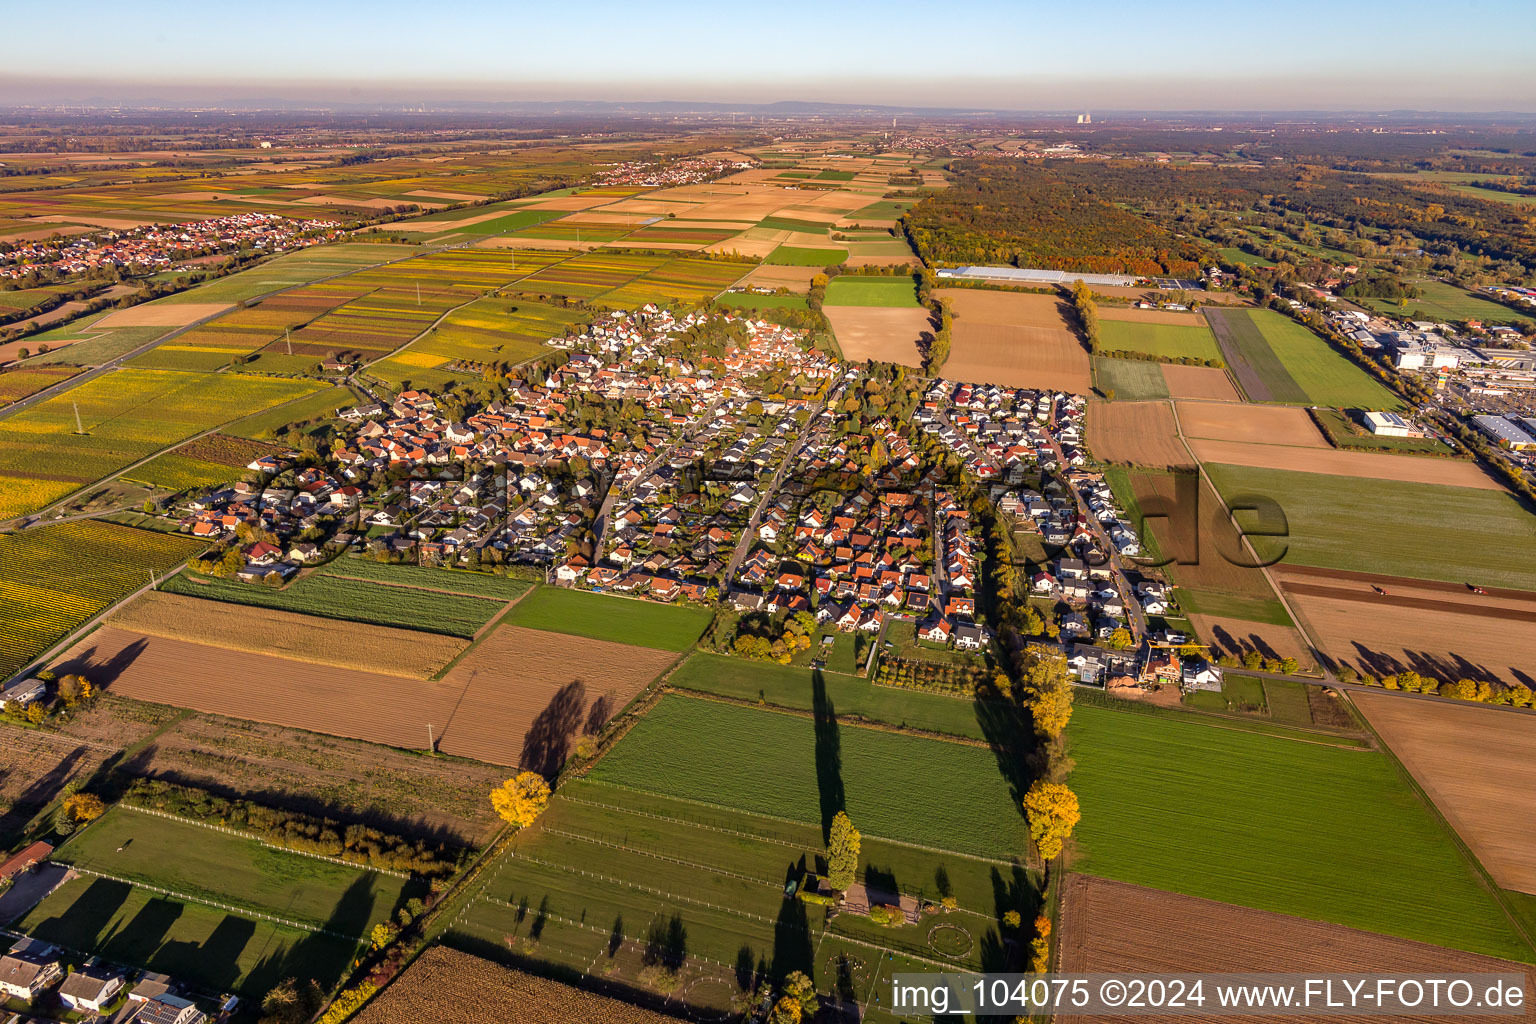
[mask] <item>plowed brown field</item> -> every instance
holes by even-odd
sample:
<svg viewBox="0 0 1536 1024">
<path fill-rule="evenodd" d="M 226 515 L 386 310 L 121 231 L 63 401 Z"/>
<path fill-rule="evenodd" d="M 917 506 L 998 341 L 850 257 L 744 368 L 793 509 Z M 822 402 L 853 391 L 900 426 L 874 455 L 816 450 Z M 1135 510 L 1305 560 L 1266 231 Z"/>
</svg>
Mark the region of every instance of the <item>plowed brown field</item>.
<svg viewBox="0 0 1536 1024">
<path fill-rule="evenodd" d="M 107 626 L 68 653 L 56 671 L 81 671 L 120 695 L 212 713 L 412 749 L 426 748 L 429 727 L 439 750 L 498 764 L 546 769 L 562 758 L 579 734 L 602 724 L 678 656 L 674 653 L 508 626 L 492 631 L 439 682 L 334 667 L 129 632 Z"/>
<path fill-rule="evenodd" d="M 1168 402 L 1113 402 L 1093 401 L 1087 406 L 1085 439 L 1089 451 L 1100 460 L 1127 465 L 1154 468 L 1181 466 L 1193 467 L 1194 463 L 1183 443 L 1177 437 L 1172 410 Z"/>
<path fill-rule="evenodd" d="M 134 326 L 157 327 L 176 327 L 188 325 L 232 307 L 226 303 L 183 303 L 179 304 L 153 303 L 133 307 L 111 313 L 94 324 L 92 329 L 102 329 Z"/>
<path fill-rule="evenodd" d="M 1436 978 L 1445 973 L 1524 973 L 1528 992 L 1536 981 L 1536 972 L 1526 965 L 1274 913 L 1244 908 L 1081 875 L 1068 877 L 1062 896 L 1059 970 L 1064 973 L 1141 973 L 1254 972 L 1419 974 Z M 1143 1021 L 1195 1022 L 1250 1021 L 1256 1018 L 1215 1013 L 1139 1017 Z M 1390 1018 L 1365 1015 L 1322 1016 L 1331 1024 L 1373 1024 Z M 1433 1016 L 1392 1016 L 1393 1021 L 1431 1024 L 1444 1018 Z M 1122 1016 L 1075 1016 L 1073 1022 L 1120 1021 Z M 1528 1014 L 1508 1020 L 1534 1019 Z"/>
<path fill-rule="evenodd" d="M 1092 391 L 1090 355 L 1068 325 L 1069 305 L 1058 295 L 966 289 L 938 289 L 934 294 L 948 301 L 954 314 L 951 353 L 942 370 L 944 377 L 964 382 L 992 383 L 1010 387 L 1047 389 L 1086 395 Z"/>
<path fill-rule="evenodd" d="M 1385 693 L 1355 691 L 1350 695 L 1370 723 L 1406 767 L 1501 887 L 1536 894 L 1536 731 L 1532 717 L 1462 703 L 1414 701 Z"/>
<path fill-rule="evenodd" d="M 1207 439 L 1191 439 L 1188 446 L 1202 462 L 1314 473 L 1335 476 L 1408 482 L 1488 490 L 1504 490 L 1503 485 L 1471 461 L 1328 449 L 1299 448 L 1281 444 L 1255 444 Z"/>
<path fill-rule="evenodd" d="M 1190 401 L 1181 401 L 1177 405 L 1180 424 L 1186 437 L 1195 438 L 1327 449 L 1331 447 L 1303 408 Z"/>
<path fill-rule="evenodd" d="M 1276 578 L 1311 635 L 1330 658 L 1377 676 L 1410 669 L 1445 682 L 1463 678 L 1530 681 L 1531 666 L 1536 663 L 1536 594 L 1494 589 L 1484 595 L 1474 595 L 1464 586 L 1279 565 Z M 1383 595 L 1371 589 L 1374 584 L 1387 592 Z"/>
<path fill-rule="evenodd" d="M 1187 366 L 1176 364 L 1162 364 L 1162 372 L 1170 394 L 1174 399 L 1206 399 L 1219 401 L 1240 402 L 1241 398 L 1224 370 L 1211 367 Z"/>
<path fill-rule="evenodd" d="M 1224 513 L 1222 501 L 1203 479 L 1199 483 L 1198 500 L 1189 501 L 1177 492 L 1174 474 L 1133 473 L 1131 480 L 1138 502 L 1163 556 L 1180 560 L 1167 567 L 1177 584 L 1199 590 L 1211 590 L 1238 596 L 1273 599 L 1274 593 L 1262 570 L 1232 563 L 1247 556 L 1235 527 Z M 1169 503 L 1165 518 L 1153 518 L 1150 501 L 1160 497 Z"/>
<path fill-rule="evenodd" d="M 857 362 L 873 360 L 895 363 L 916 367 L 921 365 L 920 340 L 925 333 L 931 333 L 931 319 L 927 310 L 919 307 L 909 308 L 850 306 L 828 306 L 823 310 L 831 324 L 839 347 L 846 359 Z M 952 355 L 943 372 L 948 376 L 955 361 Z M 955 377 L 958 381 L 975 378 Z"/>
</svg>

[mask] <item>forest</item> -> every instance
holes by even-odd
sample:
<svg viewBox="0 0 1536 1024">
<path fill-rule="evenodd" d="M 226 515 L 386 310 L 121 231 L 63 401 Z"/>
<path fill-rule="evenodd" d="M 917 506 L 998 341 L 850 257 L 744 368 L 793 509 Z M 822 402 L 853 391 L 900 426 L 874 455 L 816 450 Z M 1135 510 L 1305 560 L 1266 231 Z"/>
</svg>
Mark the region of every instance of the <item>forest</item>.
<svg viewBox="0 0 1536 1024">
<path fill-rule="evenodd" d="M 1197 273 L 1202 250 L 1191 240 L 1178 238 L 1162 227 L 1101 198 L 1093 186 L 1065 182 L 1046 169 L 1032 163 L 955 160 L 948 167 L 957 177 L 952 187 L 923 199 L 903 220 L 914 249 L 929 266 L 1006 265 L 1098 273 L 1189 276 Z"/>
</svg>

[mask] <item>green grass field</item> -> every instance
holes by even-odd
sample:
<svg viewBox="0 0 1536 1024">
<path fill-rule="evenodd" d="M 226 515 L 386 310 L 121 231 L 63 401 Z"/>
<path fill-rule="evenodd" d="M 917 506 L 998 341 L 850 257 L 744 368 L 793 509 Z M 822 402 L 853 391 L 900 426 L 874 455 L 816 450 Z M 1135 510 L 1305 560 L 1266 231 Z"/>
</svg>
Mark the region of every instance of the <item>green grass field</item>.
<svg viewBox="0 0 1536 1024">
<path fill-rule="evenodd" d="M 347 939 L 304 931 L 198 904 L 166 898 L 151 891 L 102 878 L 81 877 L 64 884 L 13 926 L 29 935 L 73 950 L 92 951 L 112 963 L 137 966 L 171 975 L 184 982 L 213 992 L 235 991 L 258 999 L 285 978 L 314 979 L 325 988 L 336 983 L 349 966 L 358 946 Z"/>
<path fill-rule="evenodd" d="M 838 265 L 847 259 L 848 253 L 846 249 L 797 247 L 780 244 L 764 261 L 771 265 L 825 267 Z"/>
<path fill-rule="evenodd" d="M 224 903 L 361 938 L 375 924 L 390 918 L 404 898 L 405 879 L 270 848 L 255 840 L 222 833 L 206 827 L 117 806 L 58 851 L 52 859 L 128 881 L 166 889 L 193 900 Z"/>
<path fill-rule="evenodd" d="M 853 675 L 826 672 L 821 675 L 826 697 L 839 717 L 851 717 L 975 739 L 986 739 L 972 701 L 941 695 L 872 684 Z M 668 678 L 669 685 L 797 710 L 812 710 L 814 702 L 813 673 L 807 669 L 761 662 L 704 652 L 694 654 Z"/>
<path fill-rule="evenodd" d="M 371 582 L 316 573 L 291 582 L 281 589 L 188 573 L 171 578 L 162 588 L 177 594 L 331 618 L 469 638 L 500 612 L 506 601 L 487 597 L 444 594 L 433 590 L 381 585 Z"/>
<path fill-rule="evenodd" d="M 1536 958 L 1465 861 L 1451 837 L 1381 754 L 1298 742 L 1250 732 L 1211 728 L 1197 722 L 1078 706 L 1069 729 L 1069 750 L 1076 762 L 1070 785 L 1079 795 L 1083 817 L 1074 837 L 1076 870 L 1133 883 L 1528 962 Z"/>
<path fill-rule="evenodd" d="M 1410 282 L 1418 287 L 1421 293 L 1420 297 L 1402 302 L 1385 299 L 1361 299 L 1359 303 L 1377 311 L 1413 319 L 1460 321 L 1475 319 L 1490 323 L 1507 323 L 1532 322 L 1532 318 L 1521 314 L 1506 306 L 1477 296 L 1456 286 L 1432 279 L 1419 279 Z"/>
<path fill-rule="evenodd" d="M 829 284 L 826 292 L 825 305 L 833 306 L 914 307 L 918 307 L 915 282 L 910 277 L 875 277 L 844 275 L 833 279 Z"/>
<path fill-rule="evenodd" d="M 1271 495 L 1279 502 L 1289 520 L 1286 561 L 1304 565 L 1455 582 L 1471 582 L 1536 591 L 1536 521 L 1509 493 L 1497 491 L 1211 464 L 1205 468 L 1224 498 L 1245 494 Z M 1260 555 L 1276 553 L 1277 540 L 1252 539 Z"/>
<path fill-rule="evenodd" d="M 1398 410 L 1403 406 L 1398 398 L 1303 325 L 1271 310 L 1225 309 L 1206 308 L 1206 315 L 1216 332 L 1225 359 L 1250 400 L 1350 408 Z"/>
<path fill-rule="evenodd" d="M 692 606 L 674 606 L 641 600 L 545 586 L 520 601 L 506 620 L 511 625 L 678 652 L 690 649 L 711 621 L 713 612 L 707 608 Z"/>
<path fill-rule="evenodd" d="M 1433 454 L 1446 455 L 1451 451 L 1443 442 L 1431 437 L 1413 438 L 1372 435 L 1350 419 L 1346 413 L 1334 408 L 1316 408 L 1309 411 L 1312 416 L 1326 423 L 1326 432 L 1337 448 L 1408 454 Z"/>
<path fill-rule="evenodd" d="M 1213 360 L 1222 357 L 1211 331 L 1203 326 L 1185 326 L 1112 320 L 1102 320 L 1100 324 L 1100 345 L 1103 350 L 1141 352 L 1167 359 L 1191 358 Z"/>
<path fill-rule="evenodd" d="M 1092 362 L 1096 388 L 1106 396 L 1113 395 L 1114 400 L 1127 401 L 1158 399 L 1166 399 L 1170 394 L 1159 363 L 1094 356 Z"/>
<path fill-rule="evenodd" d="M 717 301 L 719 305 L 737 309 L 761 310 L 766 309 L 808 309 L 808 297 L 801 295 L 765 295 L 746 293 L 728 293 L 720 296 Z"/>
<path fill-rule="evenodd" d="M 595 768 L 591 777 L 649 792 L 816 824 L 821 823 L 823 803 L 844 805 L 856 825 L 868 836 L 1003 860 L 1025 856 L 1027 841 L 1022 814 L 991 750 L 847 725 L 830 730 L 803 716 L 731 706 L 673 695 L 663 698 Z"/>
</svg>

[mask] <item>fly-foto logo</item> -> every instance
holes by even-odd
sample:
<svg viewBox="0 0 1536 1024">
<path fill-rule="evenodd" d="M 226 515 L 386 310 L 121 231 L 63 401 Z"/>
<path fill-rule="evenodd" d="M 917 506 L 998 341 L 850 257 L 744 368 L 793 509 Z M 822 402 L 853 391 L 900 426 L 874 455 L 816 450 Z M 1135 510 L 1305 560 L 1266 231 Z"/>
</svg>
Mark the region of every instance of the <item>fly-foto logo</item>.
<svg viewBox="0 0 1536 1024">
<path fill-rule="evenodd" d="M 1129 560 L 1138 565 L 1153 568 L 1171 565 L 1196 565 L 1211 551 L 1230 564 L 1242 568 L 1264 568 L 1282 561 L 1288 552 L 1289 521 L 1279 502 L 1270 496 L 1246 493 L 1235 495 L 1223 506 L 1220 499 L 1206 498 L 1198 471 L 1178 469 L 1171 474 L 1173 495 L 1159 492 L 1139 498 L 1140 520 L 1135 524 L 1139 535 L 1147 538 L 1149 521 L 1162 520 L 1157 535 L 1160 557 L 1149 555 L 1132 556 Z M 1202 545 L 1202 530 L 1209 531 L 1207 544 Z"/>
</svg>

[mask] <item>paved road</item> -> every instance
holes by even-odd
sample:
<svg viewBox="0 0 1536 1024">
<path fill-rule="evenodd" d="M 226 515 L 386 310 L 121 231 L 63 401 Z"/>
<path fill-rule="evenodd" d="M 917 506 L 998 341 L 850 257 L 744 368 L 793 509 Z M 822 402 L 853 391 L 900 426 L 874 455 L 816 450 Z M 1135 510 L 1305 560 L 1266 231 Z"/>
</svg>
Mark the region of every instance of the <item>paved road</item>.
<svg viewBox="0 0 1536 1024">
<path fill-rule="evenodd" d="M 740 564 L 745 558 L 756 535 L 762 513 L 769 501 L 777 492 L 786 473 L 797 457 L 824 406 L 824 402 L 814 407 L 805 425 L 797 435 L 768 484 L 761 490 L 759 500 L 732 554 L 723 578 L 722 591 L 731 586 Z"/>
</svg>

